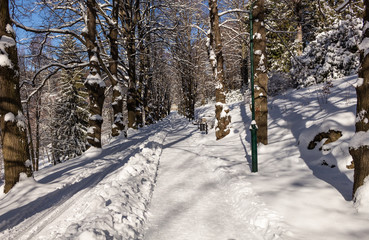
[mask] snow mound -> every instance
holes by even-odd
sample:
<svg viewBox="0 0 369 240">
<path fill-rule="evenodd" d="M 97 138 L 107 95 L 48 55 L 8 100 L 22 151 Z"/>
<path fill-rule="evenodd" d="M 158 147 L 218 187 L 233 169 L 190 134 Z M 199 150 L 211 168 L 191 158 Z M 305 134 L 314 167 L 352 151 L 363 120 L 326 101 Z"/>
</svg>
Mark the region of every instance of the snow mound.
<svg viewBox="0 0 369 240">
<path fill-rule="evenodd" d="M 103 180 L 94 188 L 92 193 L 89 197 L 90 201 L 86 203 L 82 209 L 85 213 L 83 218 L 77 223 L 71 224 L 63 235 L 58 239 L 86 239 L 90 240 L 109 239 L 142 239 L 142 229 L 146 219 L 147 208 L 151 198 L 162 148 L 163 141 L 166 135 L 165 132 L 160 132 L 150 137 L 140 147 L 140 151 L 130 158 L 127 164 Z"/>
<path fill-rule="evenodd" d="M 355 199 L 354 206 L 358 212 L 363 214 L 368 217 L 369 217 L 369 177 L 366 177 L 362 186 L 357 189 L 354 198 Z"/>
</svg>

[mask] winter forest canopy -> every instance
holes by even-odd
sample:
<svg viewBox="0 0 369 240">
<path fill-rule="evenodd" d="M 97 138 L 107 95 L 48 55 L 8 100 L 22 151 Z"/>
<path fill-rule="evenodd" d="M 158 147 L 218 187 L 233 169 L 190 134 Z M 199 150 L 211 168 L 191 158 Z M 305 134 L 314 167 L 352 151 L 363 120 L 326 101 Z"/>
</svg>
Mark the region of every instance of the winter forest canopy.
<svg viewBox="0 0 369 240">
<path fill-rule="evenodd" d="M 0 0 L 0 118 L 1 144 L 0 159 L 1 181 L 5 183 L 4 191 L 8 192 L 24 173 L 30 178 L 33 171 L 38 171 L 40 161 L 45 159 L 53 165 L 67 161 L 81 155 L 90 148 L 100 148 L 114 137 L 123 136 L 130 138 L 128 129 L 138 129 L 157 123 L 169 115 L 170 111 L 176 111 L 190 121 L 195 121 L 195 108 L 208 104 L 215 105 L 215 112 L 209 117 L 214 119 L 215 139 L 222 141 L 230 132 L 232 119 L 226 96 L 235 91 L 241 91 L 247 99 L 253 93 L 258 145 L 268 145 L 268 97 L 281 95 L 289 89 L 299 89 L 320 84 L 321 88 L 317 96 L 320 102 L 326 101 L 335 80 L 344 77 L 358 74 L 356 133 L 349 149 L 353 159 L 352 166 L 355 170 L 354 193 L 364 182 L 365 177 L 369 175 L 368 110 L 367 87 L 369 83 L 368 60 L 369 38 L 369 2 L 356 0 L 207 0 L 100 0 L 60 1 L 54 0 L 28 1 Z M 251 89 L 251 75 L 255 86 Z"/>
</svg>

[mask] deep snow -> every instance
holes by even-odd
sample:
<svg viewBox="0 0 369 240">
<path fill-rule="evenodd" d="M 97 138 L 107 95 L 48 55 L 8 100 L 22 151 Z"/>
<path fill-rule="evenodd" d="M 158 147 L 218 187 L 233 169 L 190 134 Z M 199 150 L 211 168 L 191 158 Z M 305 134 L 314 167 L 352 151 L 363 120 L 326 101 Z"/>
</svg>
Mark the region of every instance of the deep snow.
<svg viewBox="0 0 369 240">
<path fill-rule="evenodd" d="M 43 169 L 35 174 L 35 179 L 25 179 L 19 183 L 6 195 L 0 194 L 0 239 L 148 239 L 161 240 L 172 239 L 338 239 L 367 239 L 369 234 L 369 215 L 366 207 L 369 202 L 365 193 L 359 203 L 351 202 L 353 170 L 345 167 L 351 163 L 348 147 L 354 132 L 356 96 L 354 86 L 358 78 L 354 76 L 334 81 L 329 95 L 322 94 L 322 86 L 316 85 L 306 89 L 291 90 L 282 95 L 269 98 L 269 144 L 258 146 L 259 173 L 251 173 L 251 159 L 249 126 L 251 121 L 248 105 L 241 101 L 232 101 L 228 104 L 232 118 L 232 132 L 220 142 L 215 140 L 214 128 L 210 130 L 208 135 L 200 132 L 195 125 L 175 113 L 157 124 L 135 131 L 130 131 L 128 140 L 118 136 L 100 150 L 91 148 L 83 156 L 53 167 Z M 342 137 L 335 142 L 323 146 L 324 139 L 311 151 L 306 147 L 316 134 L 330 129 L 342 131 Z M 197 117 L 214 116 L 214 104 L 197 108 Z"/>
</svg>

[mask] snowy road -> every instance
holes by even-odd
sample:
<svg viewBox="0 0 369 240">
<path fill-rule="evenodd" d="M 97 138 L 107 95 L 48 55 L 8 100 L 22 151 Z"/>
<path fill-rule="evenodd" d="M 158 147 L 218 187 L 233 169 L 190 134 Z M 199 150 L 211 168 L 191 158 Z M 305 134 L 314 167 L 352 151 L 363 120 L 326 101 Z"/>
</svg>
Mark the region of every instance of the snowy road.
<svg viewBox="0 0 369 240">
<path fill-rule="evenodd" d="M 269 211 L 261 212 L 259 208 L 263 205 L 252 192 L 244 179 L 233 179 L 220 168 L 225 162 L 229 164 L 241 164 L 247 169 L 245 159 L 232 159 L 232 154 L 223 151 L 236 151 L 238 156 L 244 152 L 240 138 L 233 138 L 236 142 L 229 141 L 217 142 L 213 140 L 213 136 L 201 134 L 194 125 L 189 124 L 172 133 L 166 138 L 163 151 L 161 156 L 157 182 L 148 216 L 148 228 L 145 234 L 145 240 L 208 240 L 214 240 L 218 239 L 229 240 L 265 239 L 266 235 L 274 235 L 277 239 L 280 232 L 279 226 L 272 230 L 270 226 L 271 218 L 275 216 Z M 259 219 L 255 219 L 255 212 L 259 212 Z M 247 216 L 250 212 L 254 216 Z M 239 189 L 242 184 L 243 189 Z"/>
</svg>

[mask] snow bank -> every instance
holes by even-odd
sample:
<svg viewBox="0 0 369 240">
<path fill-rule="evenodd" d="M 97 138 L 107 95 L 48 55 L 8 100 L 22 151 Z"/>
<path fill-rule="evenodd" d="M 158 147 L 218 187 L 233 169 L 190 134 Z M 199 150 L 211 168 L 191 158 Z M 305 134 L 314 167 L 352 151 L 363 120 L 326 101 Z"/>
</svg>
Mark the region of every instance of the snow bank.
<svg viewBox="0 0 369 240">
<path fill-rule="evenodd" d="M 364 181 L 364 184 L 357 189 L 354 198 L 355 200 L 354 205 L 358 212 L 363 214 L 369 217 L 369 177 L 366 177 Z"/>
<path fill-rule="evenodd" d="M 66 231 L 59 239 L 84 239 L 88 240 L 101 239 L 142 239 L 142 229 L 146 219 L 146 213 L 151 197 L 156 177 L 157 168 L 159 163 L 159 158 L 161 154 L 163 141 L 166 135 L 166 132 L 160 132 L 151 137 L 141 145 L 138 153 L 131 157 L 126 165 L 99 183 L 89 198 L 92 200 L 86 206 L 84 217 L 79 221 L 72 224 L 68 227 Z"/>
</svg>

